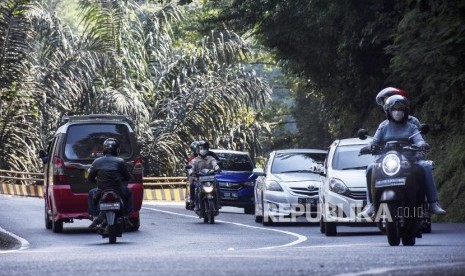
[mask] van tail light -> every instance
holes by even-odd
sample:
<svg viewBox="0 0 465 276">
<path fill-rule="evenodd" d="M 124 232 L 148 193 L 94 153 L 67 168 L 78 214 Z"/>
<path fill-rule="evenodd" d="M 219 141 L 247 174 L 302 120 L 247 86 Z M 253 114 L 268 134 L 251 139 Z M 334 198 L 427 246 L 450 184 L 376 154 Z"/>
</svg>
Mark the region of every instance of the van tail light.
<svg viewBox="0 0 465 276">
<path fill-rule="evenodd" d="M 55 185 L 59 185 L 66 184 L 67 180 L 67 178 L 65 174 L 65 167 L 64 163 L 59 157 L 55 156 L 54 158 L 53 177 L 53 181 Z"/>
<path fill-rule="evenodd" d="M 134 181 L 138 182 L 142 182 L 143 180 L 143 165 L 142 160 L 140 157 L 134 161 L 134 164 L 132 173 L 134 180 Z"/>
</svg>

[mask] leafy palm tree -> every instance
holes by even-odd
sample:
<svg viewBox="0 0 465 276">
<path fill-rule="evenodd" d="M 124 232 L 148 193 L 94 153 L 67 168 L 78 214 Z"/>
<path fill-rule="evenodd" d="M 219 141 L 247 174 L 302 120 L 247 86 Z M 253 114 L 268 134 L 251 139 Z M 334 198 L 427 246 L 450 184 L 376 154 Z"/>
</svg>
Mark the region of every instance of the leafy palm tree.
<svg viewBox="0 0 465 276">
<path fill-rule="evenodd" d="M 259 150 L 257 139 L 261 124 L 255 116 L 264 105 L 269 96 L 270 90 L 253 72 L 244 70 L 241 63 L 247 56 L 247 46 L 238 36 L 231 32 L 214 33 L 202 39 L 195 48 L 176 47 L 172 25 L 183 21 L 183 13 L 173 4 L 156 11 L 144 9 L 134 1 L 82 0 L 80 4 L 84 29 L 82 36 L 76 37 L 54 17 L 50 15 L 38 4 L 30 5 L 28 0 L 24 3 L 23 28 L 15 31 L 20 35 L 28 29 L 31 33 L 31 50 L 25 50 L 23 56 L 15 55 L 19 67 L 13 75 L 26 74 L 31 81 L 23 83 L 24 77 L 18 79 L 19 86 L 2 85 L 2 90 L 17 87 L 25 96 L 20 98 L 22 103 L 35 102 L 35 136 L 29 136 L 34 147 L 28 150 L 31 154 L 43 145 L 50 133 L 59 123 L 59 118 L 65 114 L 113 113 L 131 116 L 136 123 L 135 129 L 142 146 L 142 151 L 147 161 L 147 169 L 150 174 L 164 175 L 178 173 L 191 140 L 203 138 L 210 140 L 214 146 L 222 145 L 229 148 L 238 148 L 255 152 Z M 10 1 L 1 8 L 17 9 L 16 2 Z M 6 24 L 11 21 L 2 15 L 0 24 Z M 33 155 L 19 157 L 29 161 L 34 160 Z M 10 161 L 6 160 L 1 167 L 11 167 Z M 8 40 L 7 33 L 1 33 L 2 40 Z M 30 83 L 32 89 L 23 88 Z M 6 147 L 1 151 L 11 153 Z M 1 14 L 17 14 L 10 11 Z M 18 118 L 12 118 L 11 122 L 17 122 Z M 6 63 L 2 58 L 0 67 Z M 31 69 L 22 70 L 22 66 Z M 2 75 L 2 79 L 11 79 Z M 2 51 L 6 51 L 2 43 Z M 6 144 L 12 141 L 7 139 Z"/>
</svg>

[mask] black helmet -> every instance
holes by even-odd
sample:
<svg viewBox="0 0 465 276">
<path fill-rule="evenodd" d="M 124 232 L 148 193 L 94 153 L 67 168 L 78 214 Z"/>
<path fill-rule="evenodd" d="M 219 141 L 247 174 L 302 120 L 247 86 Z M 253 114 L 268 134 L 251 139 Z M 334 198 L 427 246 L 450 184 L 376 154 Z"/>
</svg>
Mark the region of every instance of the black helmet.
<svg viewBox="0 0 465 276">
<path fill-rule="evenodd" d="M 193 141 L 190 146 L 191 149 L 193 153 L 196 153 L 198 143 L 200 142 L 196 141 Z"/>
<path fill-rule="evenodd" d="M 205 156 L 209 150 L 209 143 L 206 141 L 199 141 L 197 144 L 197 148 L 199 152 L 199 153 L 201 156 Z M 205 151 L 202 151 L 203 150 Z"/>
<path fill-rule="evenodd" d="M 114 156 L 117 156 L 118 154 L 119 146 L 120 146 L 118 141 L 114 138 L 109 138 L 105 140 L 103 144 L 103 152 L 104 154 L 108 154 L 108 153 Z"/>
<path fill-rule="evenodd" d="M 388 119 L 389 120 L 401 123 L 407 121 L 409 114 L 409 103 L 407 99 L 403 96 L 399 95 L 393 95 L 386 99 L 384 106 L 384 110 Z M 402 117 L 398 118 L 395 117 L 397 116 L 393 116 L 393 111 L 403 111 Z"/>
</svg>

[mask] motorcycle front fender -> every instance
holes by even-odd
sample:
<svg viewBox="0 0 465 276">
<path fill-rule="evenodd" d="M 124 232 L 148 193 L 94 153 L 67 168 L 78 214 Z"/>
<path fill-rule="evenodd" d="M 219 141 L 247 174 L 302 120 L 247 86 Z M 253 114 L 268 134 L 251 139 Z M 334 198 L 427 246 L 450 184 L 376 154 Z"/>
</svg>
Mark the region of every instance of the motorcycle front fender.
<svg viewBox="0 0 465 276">
<path fill-rule="evenodd" d="M 395 190 L 394 190 L 387 189 L 382 192 L 380 199 L 381 202 L 400 201 L 404 200 L 403 199 L 403 197 L 401 193 Z"/>
</svg>

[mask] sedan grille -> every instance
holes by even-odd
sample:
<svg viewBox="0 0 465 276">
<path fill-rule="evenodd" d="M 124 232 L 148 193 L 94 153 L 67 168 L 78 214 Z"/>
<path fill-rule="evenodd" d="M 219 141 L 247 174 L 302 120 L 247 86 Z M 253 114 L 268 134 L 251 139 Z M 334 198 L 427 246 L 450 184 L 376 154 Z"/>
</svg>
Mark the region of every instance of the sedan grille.
<svg viewBox="0 0 465 276">
<path fill-rule="evenodd" d="M 299 187 L 289 187 L 290 191 L 295 194 L 298 195 L 308 196 L 312 197 L 313 196 L 317 196 L 318 194 L 318 188 L 316 188 L 312 190 L 308 190 L 307 188 Z"/>
<path fill-rule="evenodd" d="M 350 191 L 348 195 L 348 197 L 356 200 L 366 200 L 366 193 L 367 195 L 366 191 Z"/>
<path fill-rule="evenodd" d="M 218 182 L 219 184 L 220 189 L 225 190 L 231 191 L 235 191 L 240 190 L 243 186 L 243 184 L 242 183 L 228 182 Z"/>
</svg>

